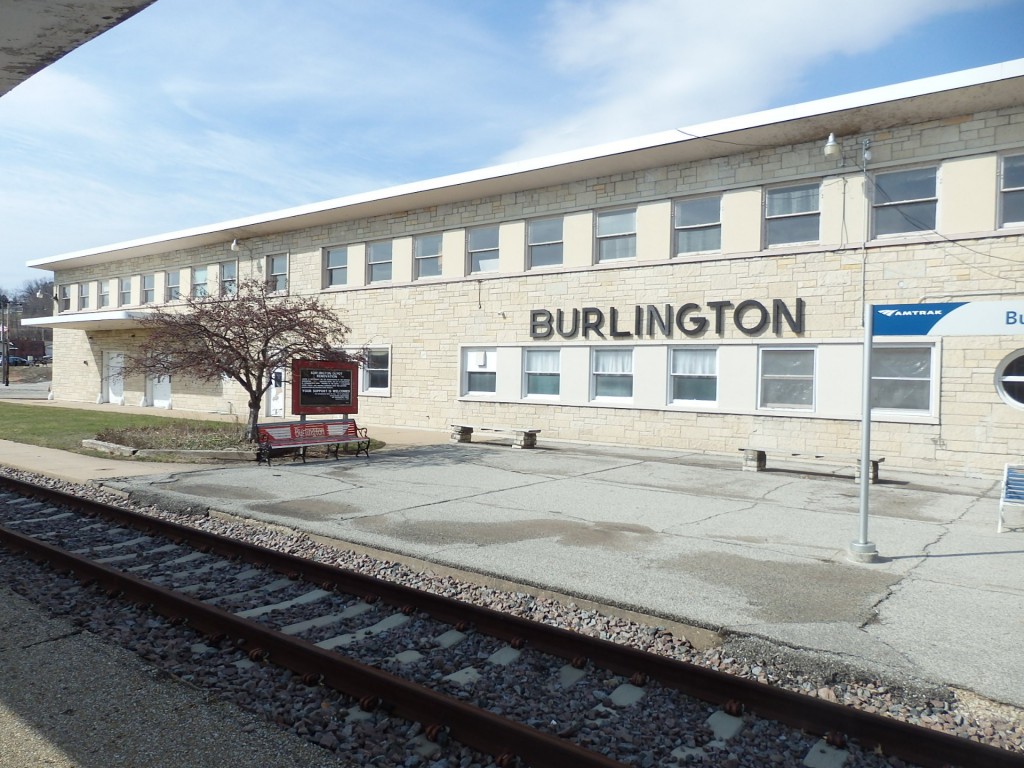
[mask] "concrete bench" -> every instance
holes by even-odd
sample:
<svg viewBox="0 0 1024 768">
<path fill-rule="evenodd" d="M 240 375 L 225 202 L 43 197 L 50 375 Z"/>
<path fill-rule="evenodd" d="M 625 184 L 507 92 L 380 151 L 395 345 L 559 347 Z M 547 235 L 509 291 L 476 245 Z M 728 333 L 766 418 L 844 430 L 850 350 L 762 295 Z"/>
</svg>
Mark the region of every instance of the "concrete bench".
<svg viewBox="0 0 1024 768">
<path fill-rule="evenodd" d="M 767 454 L 792 458 L 799 458 L 828 461 L 851 465 L 855 468 L 855 478 L 859 480 L 860 458 L 844 454 L 834 454 L 806 451 L 793 451 L 782 449 L 762 448 L 746 446 L 738 449 L 743 453 L 743 463 L 742 470 L 747 471 L 761 471 L 766 469 Z M 879 464 L 885 461 L 884 457 L 877 457 L 869 460 L 870 468 L 870 483 L 877 483 L 879 478 Z"/>
<path fill-rule="evenodd" d="M 490 432 L 510 434 L 513 440 L 512 446 L 518 448 L 535 448 L 538 434 L 542 430 L 536 429 L 507 427 L 455 424 L 451 424 L 451 439 L 458 442 L 466 443 L 471 442 L 474 431 L 483 432 Z"/>
<path fill-rule="evenodd" d="M 1017 506 L 1024 507 L 1024 466 L 1019 465 L 1005 464 L 1004 473 L 1000 500 L 997 532 L 1001 533 L 1005 523 L 1005 507 L 1010 506 Z"/>
<path fill-rule="evenodd" d="M 364 428 L 359 428 L 353 419 L 314 421 L 263 424 L 257 426 L 259 445 L 257 451 L 258 464 L 264 461 L 270 466 L 271 454 L 274 450 L 291 449 L 298 449 L 304 464 L 306 459 L 306 449 L 311 446 L 326 445 L 329 453 L 333 445 L 335 460 L 339 455 L 339 450 L 342 445 L 355 445 L 357 457 L 361 451 L 368 457 L 369 439 Z"/>
</svg>

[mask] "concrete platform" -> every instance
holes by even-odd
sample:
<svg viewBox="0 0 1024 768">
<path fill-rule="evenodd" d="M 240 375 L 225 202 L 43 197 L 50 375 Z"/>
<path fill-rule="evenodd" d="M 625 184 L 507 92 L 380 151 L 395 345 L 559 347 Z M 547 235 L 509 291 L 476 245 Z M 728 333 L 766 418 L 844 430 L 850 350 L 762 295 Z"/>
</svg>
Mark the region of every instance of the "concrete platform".
<svg viewBox="0 0 1024 768">
<path fill-rule="evenodd" d="M 944 478 L 888 472 L 871 490 L 870 536 L 881 556 L 873 565 L 851 562 L 847 549 L 858 533 L 858 486 L 848 471 L 785 463 L 762 473 L 741 472 L 741 458 L 643 449 L 605 449 L 543 441 L 536 450 L 518 450 L 499 443 L 451 444 L 446 433 L 368 427 L 372 436 L 394 439 L 388 449 L 363 457 L 231 466 L 168 466 L 52 453 L 0 441 L 0 463 L 45 471 L 80 481 L 84 476 L 139 498 L 194 511 L 214 510 L 289 527 L 375 549 L 621 607 L 735 635 L 763 638 L 795 648 L 816 650 L 853 665 L 967 689 L 989 698 L 1024 708 L 1024 679 L 1010 671 L 1024 669 L 1024 520 L 1010 519 L 1016 530 L 996 534 L 998 479 Z"/>
</svg>

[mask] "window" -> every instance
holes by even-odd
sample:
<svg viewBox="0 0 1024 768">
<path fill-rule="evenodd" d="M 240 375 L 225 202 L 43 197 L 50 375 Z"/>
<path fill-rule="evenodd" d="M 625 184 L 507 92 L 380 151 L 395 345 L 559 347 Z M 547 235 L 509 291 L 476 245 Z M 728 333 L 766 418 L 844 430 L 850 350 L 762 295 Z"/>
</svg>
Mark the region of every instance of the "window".
<svg viewBox="0 0 1024 768">
<path fill-rule="evenodd" d="M 696 349 L 687 348 L 671 350 L 671 402 L 715 402 L 717 398 L 717 349 Z"/>
<path fill-rule="evenodd" d="M 528 268 L 532 268 L 561 265 L 563 260 L 563 220 L 558 218 L 530 221 L 528 225 Z"/>
<path fill-rule="evenodd" d="M 98 308 L 107 308 L 110 304 L 111 281 L 107 279 L 105 280 L 100 280 L 98 284 L 98 300 L 97 304 Z"/>
<path fill-rule="evenodd" d="M 288 254 L 276 254 L 267 257 L 267 277 L 268 289 L 272 292 L 286 292 L 288 289 Z"/>
<path fill-rule="evenodd" d="M 348 247 L 336 247 L 330 248 L 324 250 L 324 265 L 326 274 L 326 278 L 325 282 L 327 287 L 347 285 Z"/>
<path fill-rule="evenodd" d="M 592 370 L 593 398 L 631 398 L 633 393 L 633 349 L 594 349 L 592 355 Z"/>
<path fill-rule="evenodd" d="M 219 265 L 219 291 L 221 296 L 226 296 L 235 295 L 237 291 L 237 262 L 233 261 L 223 262 Z"/>
<path fill-rule="evenodd" d="M 141 280 L 142 296 L 141 304 L 150 304 L 155 302 L 155 274 L 150 273 L 142 276 Z"/>
<path fill-rule="evenodd" d="M 192 267 L 192 283 L 191 294 L 192 298 L 202 298 L 208 296 L 207 279 L 207 267 Z"/>
<path fill-rule="evenodd" d="M 761 349 L 760 372 L 760 408 L 788 408 L 806 410 L 812 410 L 814 403 L 814 349 Z"/>
<path fill-rule="evenodd" d="M 997 371 L 997 391 L 1005 402 L 1018 407 L 1024 407 L 1024 350 L 1018 350 L 1005 359 Z"/>
<path fill-rule="evenodd" d="M 414 239 L 414 275 L 415 279 L 430 277 L 436 277 L 441 275 L 441 257 L 442 237 L 439 233 L 430 235 L 419 236 Z"/>
<path fill-rule="evenodd" d="M 930 412 L 931 403 L 931 368 L 932 348 L 927 346 L 905 348 L 885 347 L 876 347 L 872 349 L 871 392 L 872 408 Z"/>
<path fill-rule="evenodd" d="M 71 308 L 71 291 L 70 286 L 65 285 L 61 285 L 58 290 L 59 312 L 69 311 Z"/>
<path fill-rule="evenodd" d="M 934 230 L 936 223 L 937 196 L 936 187 L 936 169 L 932 167 L 877 174 L 874 178 L 874 198 L 873 202 L 874 230 L 876 236 L 901 233 Z"/>
<path fill-rule="evenodd" d="M 467 348 L 463 350 L 463 393 L 470 395 L 493 395 L 496 391 L 496 348 L 491 347 L 487 348 Z"/>
<path fill-rule="evenodd" d="M 690 253 L 721 250 L 721 195 L 687 200 L 677 201 L 674 205 L 675 252 L 677 256 Z"/>
<path fill-rule="evenodd" d="M 89 283 L 85 282 L 79 284 L 78 310 L 87 309 L 89 306 Z"/>
<path fill-rule="evenodd" d="M 385 392 L 389 390 L 390 384 L 390 351 L 386 348 L 366 349 L 366 357 L 363 366 L 363 390 L 373 392 Z"/>
<path fill-rule="evenodd" d="M 789 187 L 766 190 L 765 215 L 765 241 L 768 246 L 815 241 L 819 240 L 819 185 L 815 183 Z"/>
<path fill-rule="evenodd" d="M 118 306 L 125 306 L 131 304 L 131 282 L 130 278 L 118 278 Z"/>
<path fill-rule="evenodd" d="M 1002 176 L 1000 226 L 1015 226 L 1024 225 L 1024 155 L 1003 158 L 1003 171 Z"/>
<path fill-rule="evenodd" d="M 560 391 L 560 349 L 532 349 L 525 351 L 524 367 L 525 387 L 526 396 L 558 396 Z"/>
<path fill-rule="evenodd" d="M 370 283 L 391 281 L 392 275 L 392 241 L 382 241 L 381 242 L 371 243 L 367 247 L 368 281 Z"/>
<path fill-rule="evenodd" d="M 499 262 L 499 228 L 495 225 L 468 230 L 468 239 L 469 269 L 471 273 L 498 271 Z"/>
<path fill-rule="evenodd" d="M 180 290 L 180 270 L 173 270 L 165 272 L 165 301 L 169 302 L 180 299 L 181 295 Z"/>
<path fill-rule="evenodd" d="M 596 219 L 597 253 L 598 262 L 636 258 L 636 209 L 599 212 Z"/>
</svg>

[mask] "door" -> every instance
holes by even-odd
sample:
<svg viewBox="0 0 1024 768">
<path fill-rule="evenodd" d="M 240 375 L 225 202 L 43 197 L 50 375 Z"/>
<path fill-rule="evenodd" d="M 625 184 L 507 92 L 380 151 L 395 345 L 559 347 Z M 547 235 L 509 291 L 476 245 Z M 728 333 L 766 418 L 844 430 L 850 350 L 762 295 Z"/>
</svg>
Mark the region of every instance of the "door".
<svg viewBox="0 0 1024 768">
<path fill-rule="evenodd" d="M 157 408 L 171 409 L 171 376 L 157 376 L 147 378 L 147 404 Z"/>
<path fill-rule="evenodd" d="M 266 416 L 284 418 L 284 368 L 276 368 L 271 374 L 271 385 L 266 394 Z"/>
<path fill-rule="evenodd" d="M 123 375 L 124 361 L 124 353 L 118 352 L 105 352 L 103 357 L 104 367 L 101 392 L 99 402 L 107 402 L 118 405 L 124 405 L 124 379 Z"/>
</svg>

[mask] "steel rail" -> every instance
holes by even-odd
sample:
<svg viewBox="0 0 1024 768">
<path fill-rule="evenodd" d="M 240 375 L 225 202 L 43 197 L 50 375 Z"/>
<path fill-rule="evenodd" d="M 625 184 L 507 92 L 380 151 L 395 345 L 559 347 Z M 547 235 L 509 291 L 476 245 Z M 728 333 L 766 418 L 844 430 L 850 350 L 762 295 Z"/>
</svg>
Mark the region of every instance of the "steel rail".
<svg viewBox="0 0 1024 768">
<path fill-rule="evenodd" d="M 704 701 L 745 711 L 819 735 L 856 739 L 867 748 L 879 747 L 888 753 L 928 768 L 981 765 L 993 768 L 1024 768 L 1024 755 L 999 748 L 732 675 L 495 611 L 270 549 L 158 519 L 7 478 L 0 478 L 0 487 L 13 482 L 20 493 L 43 497 L 58 503 L 92 509 L 126 525 L 154 532 L 230 557 L 264 565 L 346 593 L 424 612 L 441 622 L 472 626 L 482 633 L 580 663 L 584 661 L 634 679 L 650 679 Z"/>
<path fill-rule="evenodd" d="M 505 718 L 317 646 L 299 638 L 290 637 L 261 624 L 66 551 L 0 525 L 0 542 L 15 552 L 21 551 L 60 570 L 70 571 L 81 581 L 92 581 L 106 589 L 109 595 L 139 603 L 170 619 L 184 620 L 192 629 L 209 636 L 223 635 L 237 640 L 254 660 L 267 660 L 289 669 L 311 684 L 322 684 L 349 695 L 370 710 L 377 704 L 402 717 L 422 723 L 427 734 L 443 729 L 455 740 L 507 762 L 512 755 L 537 768 L 563 768 L 567 765 L 589 768 L 626 768 L 623 764 L 575 744 Z"/>
</svg>

